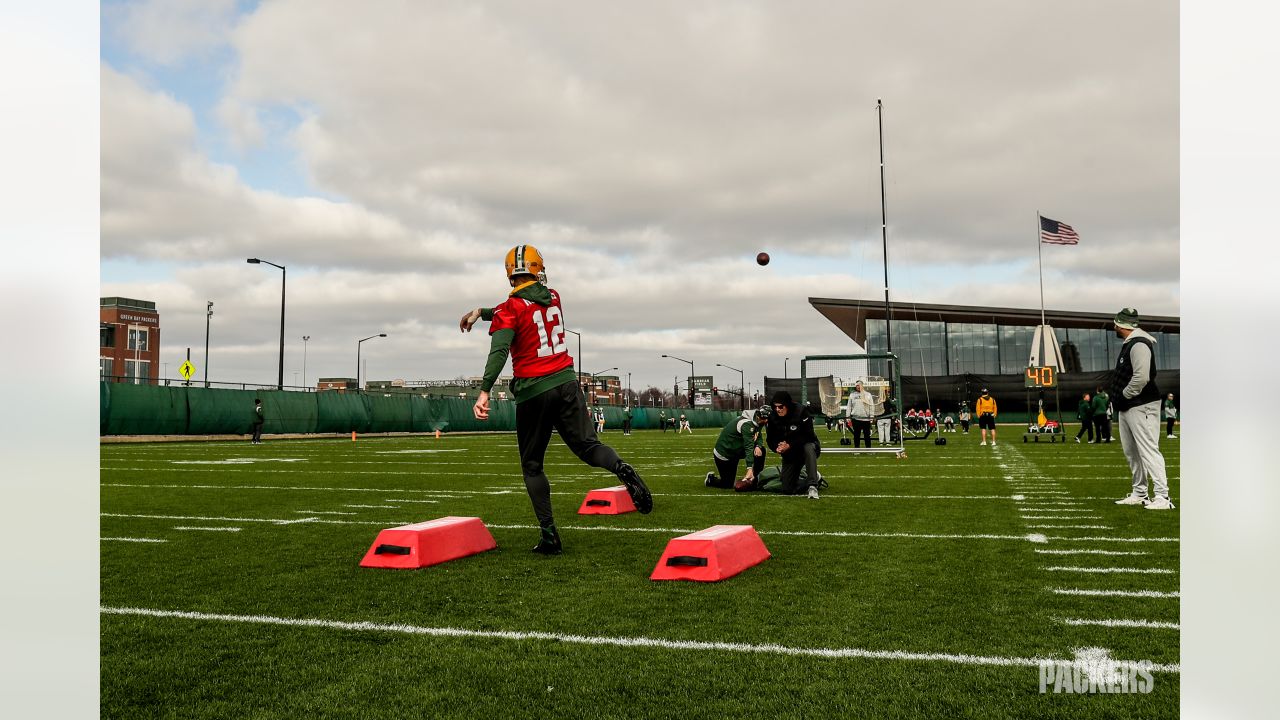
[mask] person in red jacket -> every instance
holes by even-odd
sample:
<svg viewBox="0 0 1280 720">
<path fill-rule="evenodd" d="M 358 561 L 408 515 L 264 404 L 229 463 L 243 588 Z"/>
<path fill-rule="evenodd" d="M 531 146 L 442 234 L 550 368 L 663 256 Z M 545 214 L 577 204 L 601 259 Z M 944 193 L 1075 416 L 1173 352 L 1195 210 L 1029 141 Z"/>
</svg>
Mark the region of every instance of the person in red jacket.
<svg viewBox="0 0 1280 720">
<path fill-rule="evenodd" d="M 652 509 L 652 495 L 637 471 L 610 447 L 598 441 L 565 341 L 563 314 L 559 294 L 544 284 L 545 270 L 541 254 L 531 245 L 517 245 L 506 254 L 505 267 L 511 291 L 506 301 L 491 309 L 477 308 L 462 316 L 459 328 L 467 333 L 478 319 L 490 320 L 491 345 L 480 392 L 472 411 L 477 420 L 487 420 L 490 412 L 490 392 L 510 355 L 514 378 L 510 385 L 516 401 L 516 433 L 524 481 L 541 529 L 541 538 L 532 551 L 543 554 L 560 554 L 562 547 L 552 512 L 549 482 L 544 472 L 544 457 L 553 427 L 575 455 L 589 465 L 602 468 L 616 475 L 626 488 L 639 512 L 648 514 Z"/>
</svg>

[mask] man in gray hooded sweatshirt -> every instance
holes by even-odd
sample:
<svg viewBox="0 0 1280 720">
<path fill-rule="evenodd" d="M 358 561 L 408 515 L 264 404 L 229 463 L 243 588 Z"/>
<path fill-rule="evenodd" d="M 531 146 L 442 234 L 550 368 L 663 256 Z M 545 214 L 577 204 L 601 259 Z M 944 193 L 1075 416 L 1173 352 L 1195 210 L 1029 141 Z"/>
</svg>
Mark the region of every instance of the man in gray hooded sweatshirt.
<svg viewBox="0 0 1280 720">
<path fill-rule="evenodd" d="M 1124 340 L 1111 381 L 1111 401 L 1118 417 L 1121 443 L 1132 473 L 1132 489 L 1130 495 L 1116 502 L 1123 505 L 1141 505 L 1150 510 L 1167 510 L 1175 508 L 1169 498 L 1165 461 L 1159 450 L 1160 414 L 1161 394 L 1156 384 L 1155 338 L 1138 328 L 1139 318 L 1136 309 L 1124 308 L 1114 318 L 1115 333 Z M 1148 499 L 1147 480 L 1149 475 L 1155 498 Z"/>
</svg>

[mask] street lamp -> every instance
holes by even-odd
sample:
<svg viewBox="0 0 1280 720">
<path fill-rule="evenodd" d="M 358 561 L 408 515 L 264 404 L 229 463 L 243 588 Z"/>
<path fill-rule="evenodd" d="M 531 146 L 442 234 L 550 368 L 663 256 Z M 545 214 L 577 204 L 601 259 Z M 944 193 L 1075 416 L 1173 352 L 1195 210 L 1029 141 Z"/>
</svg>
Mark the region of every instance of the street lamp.
<svg viewBox="0 0 1280 720">
<path fill-rule="evenodd" d="M 267 264 L 282 270 L 282 284 L 281 305 L 280 328 L 279 363 L 278 378 L 278 389 L 283 390 L 283 368 L 284 346 L 285 318 L 285 302 L 286 270 L 285 266 L 280 265 L 264 260 L 257 258 L 249 258 L 246 263 L 253 264 Z"/>
<path fill-rule="evenodd" d="M 574 334 L 578 339 L 578 352 L 575 358 L 575 366 L 578 371 L 580 374 L 583 360 L 581 353 L 581 333 L 577 331 L 566 329 L 568 328 L 561 328 L 566 332 Z"/>
<path fill-rule="evenodd" d="M 304 388 L 306 385 L 306 372 L 307 350 L 307 344 L 310 338 L 309 334 L 308 336 L 301 336 L 304 343 L 304 353 L 302 375 L 302 381 Z"/>
<path fill-rule="evenodd" d="M 598 375 L 618 369 L 616 366 L 612 368 L 607 369 L 594 373 L 590 373 L 590 383 L 593 388 L 594 386 L 595 380 Z"/>
<path fill-rule="evenodd" d="M 383 337 L 383 338 L 387 337 L 386 333 L 380 333 L 359 340 L 357 344 L 358 349 L 357 354 L 357 390 L 361 390 L 360 377 L 360 360 L 361 346 L 363 342 L 376 338 Z"/>
<path fill-rule="evenodd" d="M 689 392 L 689 404 L 690 408 L 694 408 L 694 397 L 693 378 L 695 374 L 693 361 L 666 354 L 662 354 L 661 357 L 673 359 L 690 364 L 690 376 L 688 392 Z"/>
<path fill-rule="evenodd" d="M 746 397 L 743 370 L 719 363 L 715 363 L 717 367 L 723 367 L 740 373 L 740 387 L 741 409 L 746 411 Z"/>
<path fill-rule="evenodd" d="M 209 388 L 208 377 L 209 336 L 210 332 L 210 321 L 213 314 L 213 301 L 207 301 L 206 331 L 204 361 L 204 387 Z"/>
</svg>

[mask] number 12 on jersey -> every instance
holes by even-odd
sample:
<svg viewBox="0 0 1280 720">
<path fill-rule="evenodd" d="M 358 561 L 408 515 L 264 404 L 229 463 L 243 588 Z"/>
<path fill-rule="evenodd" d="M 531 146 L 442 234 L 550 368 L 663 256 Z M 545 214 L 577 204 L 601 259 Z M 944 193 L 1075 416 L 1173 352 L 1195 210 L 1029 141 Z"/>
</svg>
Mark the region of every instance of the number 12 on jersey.
<svg viewBox="0 0 1280 720">
<path fill-rule="evenodd" d="M 545 357 L 566 352 L 565 334 L 559 307 L 554 305 L 541 309 L 536 309 L 530 314 L 537 329 L 539 338 L 538 357 Z"/>
</svg>

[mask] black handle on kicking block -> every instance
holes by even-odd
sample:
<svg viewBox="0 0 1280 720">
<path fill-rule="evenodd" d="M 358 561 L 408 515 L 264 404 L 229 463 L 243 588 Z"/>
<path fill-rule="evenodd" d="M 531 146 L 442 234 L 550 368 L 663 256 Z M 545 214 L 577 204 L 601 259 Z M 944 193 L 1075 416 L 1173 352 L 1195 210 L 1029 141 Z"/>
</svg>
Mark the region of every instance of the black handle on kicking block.
<svg viewBox="0 0 1280 720">
<path fill-rule="evenodd" d="M 702 567 L 707 566 L 708 562 L 707 557 L 685 556 L 672 556 L 667 559 L 666 566 L 683 566 Z"/>
<path fill-rule="evenodd" d="M 586 506 L 611 506 L 611 501 L 599 499 L 591 499 L 586 501 Z"/>
<path fill-rule="evenodd" d="M 374 551 L 375 555 L 387 554 L 398 555 L 407 555 L 411 554 L 411 548 L 407 546 L 403 546 L 386 544 L 380 544 Z"/>
</svg>

